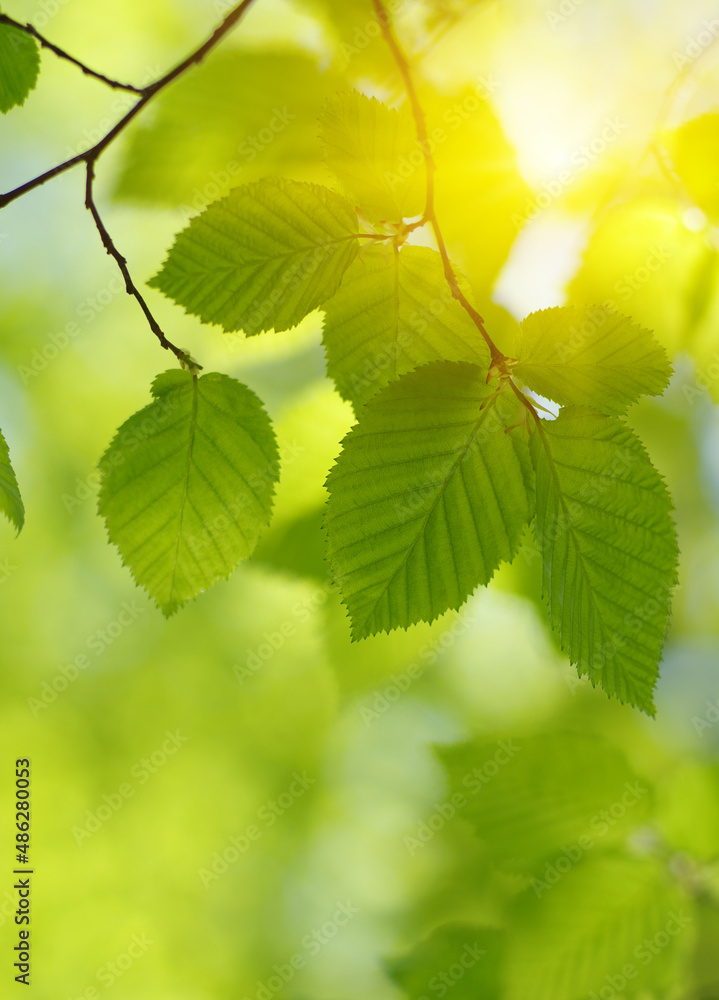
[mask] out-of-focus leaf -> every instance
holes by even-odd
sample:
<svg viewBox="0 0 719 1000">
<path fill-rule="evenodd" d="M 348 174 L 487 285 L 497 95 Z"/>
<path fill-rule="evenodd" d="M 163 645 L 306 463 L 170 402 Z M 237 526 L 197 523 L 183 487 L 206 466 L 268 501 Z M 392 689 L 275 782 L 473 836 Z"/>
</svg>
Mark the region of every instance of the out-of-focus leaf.
<svg viewBox="0 0 719 1000">
<path fill-rule="evenodd" d="M 397 110 L 355 91 L 345 94 L 339 94 L 327 101 L 321 116 L 322 142 L 328 164 L 339 178 L 348 197 L 355 199 L 365 214 L 373 220 L 398 222 L 421 213 L 424 205 L 425 171 L 416 167 L 416 161 L 423 162 L 423 154 L 417 141 L 414 122 L 406 104 Z"/>
<path fill-rule="evenodd" d="M 440 926 L 403 956 L 385 962 L 390 976 L 405 993 L 409 1000 L 425 1000 L 429 997 L 442 997 L 451 992 L 452 1000 L 502 1000 L 502 962 L 504 941 L 502 931 L 470 924 L 457 923 Z"/>
<path fill-rule="evenodd" d="M 656 818 L 666 840 L 673 849 L 686 852 L 690 857 L 701 860 L 709 860 L 717 857 L 719 840 L 719 771 L 717 767 L 693 762 L 688 762 L 677 766 L 665 777 L 658 789 Z M 704 734 L 704 727 L 708 728 L 715 724 L 705 717 L 695 717 L 691 722 L 700 736 Z M 701 822 L 697 822 L 697 815 L 701 815 Z"/>
<path fill-rule="evenodd" d="M 619 997 L 656 989 L 660 996 L 671 995 L 684 957 L 693 937 L 694 915 L 691 902 L 681 893 L 661 863 L 620 856 L 598 855 L 586 859 L 563 875 L 559 882 L 541 895 L 529 891 L 522 896 L 511 917 L 507 948 L 507 1000 L 569 1000 L 608 995 Z"/>
<path fill-rule="evenodd" d="M 598 847 L 623 839 L 630 830 L 641 825 L 653 801 L 651 789 L 631 768 L 622 752 L 599 736 L 559 732 L 487 743 L 483 738 L 436 750 L 448 775 L 450 796 L 458 793 L 468 800 L 460 814 L 470 821 L 495 862 L 532 874 L 537 881 L 546 877 L 548 869 L 539 864 L 543 861 L 564 870 Z"/>
<path fill-rule="evenodd" d="M 151 120 L 135 127 L 131 133 L 116 188 L 117 196 L 127 200 L 185 206 L 187 211 L 199 211 L 233 187 L 276 172 L 299 179 L 322 180 L 323 170 L 318 157 L 317 118 L 333 78 L 321 73 L 312 58 L 292 51 L 218 51 L 156 99 Z"/>
<path fill-rule="evenodd" d="M 487 296 L 523 224 L 531 192 L 519 173 L 516 154 L 488 102 L 474 91 L 466 91 L 450 97 L 427 91 L 422 96 L 427 113 L 430 144 L 436 164 L 436 210 L 454 261 L 469 279 L 479 294 Z M 477 304 L 482 313 L 482 298 Z"/>
<path fill-rule="evenodd" d="M 261 563 L 281 572 L 299 576 L 305 576 L 324 581 L 328 578 L 329 568 L 325 560 L 325 542 L 322 526 L 324 515 L 324 507 L 320 507 L 299 516 L 288 523 L 274 525 L 262 538 L 253 554 L 253 562 Z"/>
<path fill-rule="evenodd" d="M 673 152 L 674 166 L 688 192 L 699 208 L 715 220 L 719 215 L 719 112 L 705 115 L 685 123 L 675 130 L 669 141 Z"/>
<path fill-rule="evenodd" d="M 606 310 L 624 314 L 651 331 L 671 356 L 686 346 L 693 327 L 691 303 L 698 269 L 705 254 L 705 242 L 701 234 L 690 231 L 682 220 L 682 211 L 672 199 L 641 198 L 631 201 L 609 211 L 589 240 L 579 270 L 568 286 L 569 302 L 579 304 L 596 303 Z"/>
</svg>

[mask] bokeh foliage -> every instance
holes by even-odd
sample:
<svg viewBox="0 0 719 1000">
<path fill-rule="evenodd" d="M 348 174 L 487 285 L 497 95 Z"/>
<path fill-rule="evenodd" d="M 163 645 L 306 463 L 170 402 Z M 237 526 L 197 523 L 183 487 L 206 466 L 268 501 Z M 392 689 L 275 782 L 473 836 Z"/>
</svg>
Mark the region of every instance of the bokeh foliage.
<svg viewBox="0 0 719 1000">
<path fill-rule="evenodd" d="M 717 848 L 719 841 L 719 420 L 716 122 L 719 62 L 712 44 L 719 27 L 709 3 L 572 3 L 411 0 L 394 5 L 397 29 L 417 68 L 437 161 L 437 207 L 448 243 L 498 344 L 510 351 L 517 319 L 546 306 L 612 302 L 668 349 L 676 372 L 665 396 L 633 405 L 627 421 L 642 437 L 673 495 L 682 560 L 652 720 L 606 699 L 575 676 L 545 625 L 539 595 L 540 560 L 531 540 L 458 615 L 350 645 L 347 618 L 328 576 L 321 525 L 325 479 L 354 415 L 324 376 L 321 311 L 287 332 L 248 339 L 201 326 L 152 290 L 147 293 L 163 324 L 205 367 L 241 379 L 263 400 L 275 424 L 281 469 L 273 520 L 251 562 L 167 621 L 132 583 L 97 517 L 98 462 L 117 427 L 147 403 L 147 385 L 167 365 L 83 213 L 81 179 L 70 174 L 4 210 L 0 218 L 0 419 L 27 509 L 23 532 L 3 522 L 1 560 L 3 801 L 0 805 L 0 842 L 10 847 L 12 761 L 30 755 L 34 770 L 34 987 L 37 998 L 104 996 L 182 1000 L 280 996 L 293 998 L 437 996 L 573 1000 L 592 995 L 712 1000 L 719 986 Z M 99 192 L 113 233 L 139 279 L 156 274 L 172 238 L 198 210 L 235 186 L 271 175 L 330 185 L 320 134 L 323 103 L 354 88 L 400 105 L 401 84 L 368 2 L 258 0 L 255 11 L 225 45 L 148 109 L 99 171 Z M 209 32 L 224 5 L 196 0 L 158 3 L 8 0 L 5 9 L 105 71 L 140 82 L 162 71 Z M 2 191 L 97 139 L 129 103 L 44 52 L 37 88 L 0 122 Z M 3 904 L 1 929 L 8 981 L 14 926 Z M 137 957 L 128 951 L 134 936 L 147 944 Z"/>
</svg>

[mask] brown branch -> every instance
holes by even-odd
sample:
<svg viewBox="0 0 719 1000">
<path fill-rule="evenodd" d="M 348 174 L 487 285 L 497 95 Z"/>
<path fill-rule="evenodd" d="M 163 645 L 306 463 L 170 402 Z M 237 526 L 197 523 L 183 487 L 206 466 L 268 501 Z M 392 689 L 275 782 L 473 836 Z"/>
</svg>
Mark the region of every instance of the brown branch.
<svg viewBox="0 0 719 1000">
<path fill-rule="evenodd" d="M 94 163 L 88 161 L 86 169 L 85 205 L 92 217 L 106 251 L 116 262 L 125 282 L 125 288 L 127 293 L 136 299 L 140 306 L 152 331 L 158 339 L 163 348 L 170 350 L 178 359 L 184 367 L 193 370 L 202 368 L 187 353 L 175 345 L 167 338 L 152 314 L 144 298 L 135 284 L 130 274 L 125 257 L 119 252 L 102 220 L 94 200 L 93 186 L 94 182 Z"/>
<path fill-rule="evenodd" d="M 489 348 L 493 367 L 497 365 L 503 371 L 507 359 L 494 343 L 485 328 L 483 319 L 461 290 L 456 274 L 452 266 L 435 209 L 434 200 L 434 184 L 435 166 L 429 142 L 425 114 L 418 97 L 409 63 L 393 31 L 388 13 L 382 0 L 373 0 L 375 10 L 382 32 L 404 82 L 405 88 L 414 119 L 418 142 L 424 157 L 426 173 L 426 196 L 425 209 L 422 221 L 431 225 L 442 261 L 445 276 L 453 296 L 462 306 L 472 319 Z"/>
<path fill-rule="evenodd" d="M 143 109 L 152 98 L 175 80 L 190 67 L 201 62 L 205 57 L 239 21 L 254 0 L 243 0 L 226 17 L 210 37 L 200 47 L 158 80 L 141 90 L 119 84 L 90 70 L 78 61 L 40 38 L 31 26 L 24 28 L 4 15 L 0 15 L 0 22 L 9 23 L 32 34 L 63 58 L 67 58 L 86 72 L 111 86 L 117 86 L 138 93 L 140 98 L 129 111 L 90 149 L 69 159 L 0 197 L 0 209 L 80 163 L 86 164 L 85 206 L 91 214 L 107 253 L 116 261 L 125 282 L 126 291 L 135 298 L 142 310 L 152 331 L 164 348 L 170 350 L 184 366 L 195 372 L 201 368 L 188 354 L 170 341 L 159 326 L 144 298 L 133 281 L 128 268 L 126 259 L 117 249 L 100 215 L 94 200 L 93 187 L 96 163 L 101 154 Z"/>
<path fill-rule="evenodd" d="M 228 15 L 207 41 L 184 60 L 158 80 L 142 89 L 140 99 L 116 124 L 106 135 L 87 151 L 70 158 L 9 192 L 0 196 L 0 209 L 80 163 L 94 163 L 102 153 L 144 108 L 152 98 L 180 76 L 186 69 L 202 60 L 237 23 L 254 0 L 242 0 Z"/>
<path fill-rule="evenodd" d="M 23 24 L 4 14 L 0 14 L 0 24 L 5 24 L 23 32 L 37 40 L 42 47 L 47 49 L 60 58 L 65 60 L 78 67 L 84 74 L 101 82 L 114 89 L 127 91 L 142 96 L 142 89 L 129 84 L 125 84 L 93 70 L 84 63 L 50 41 L 37 31 L 33 25 L 29 23 Z"/>
</svg>

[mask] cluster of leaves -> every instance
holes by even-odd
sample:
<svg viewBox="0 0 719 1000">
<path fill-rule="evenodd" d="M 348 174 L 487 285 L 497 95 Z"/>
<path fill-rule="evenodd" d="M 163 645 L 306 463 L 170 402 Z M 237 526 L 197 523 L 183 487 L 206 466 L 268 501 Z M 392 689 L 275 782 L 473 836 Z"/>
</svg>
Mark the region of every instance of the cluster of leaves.
<svg viewBox="0 0 719 1000">
<path fill-rule="evenodd" d="M 632 767 L 621 750 L 592 733 L 556 732 L 515 739 L 475 739 L 463 744 L 436 748 L 448 782 L 443 817 L 455 816 L 471 826 L 478 840 L 476 857 L 465 853 L 463 877 L 513 886 L 503 907 L 492 906 L 493 915 L 440 924 L 408 952 L 387 962 L 387 972 L 411 1000 L 451 993 L 460 1000 L 563 1000 L 599 996 L 673 996 L 677 987 L 692 981 L 692 966 L 714 850 L 695 833 L 688 837 L 677 823 L 672 800 L 688 774 L 678 774 L 670 795 L 658 796 L 651 782 Z M 408 846 L 415 850 L 429 841 L 438 825 L 432 817 L 416 828 Z"/>
<path fill-rule="evenodd" d="M 453 295 L 447 280 L 448 260 L 435 250 L 406 242 L 424 222 L 425 164 L 408 108 L 392 109 L 355 91 L 327 100 L 321 116 L 322 145 L 343 193 L 302 179 L 264 178 L 236 187 L 204 209 L 179 233 L 160 272 L 149 283 L 204 322 L 249 335 L 292 328 L 316 308 L 323 308 L 327 372 L 358 417 L 327 480 L 328 557 L 350 615 L 354 639 L 429 620 L 459 606 L 529 539 L 525 529 L 533 522 L 551 625 L 578 671 L 613 695 L 650 713 L 676 573 L 677 551 L 669 495 L 640 442 L 622 418 L 628 406 L 644 394 L 662 393 L 672 373 L 664 350 L 647 330 L 610 308 L 579 305 L 536 313 L 523 320 L 512 358 L 491 354 L 480 328 Z M 101 509 L 110 536 L 137 580 L 167 615 L 223 577 L 251 554 L 269 518 L 280 464 L 271 423 L 258 398 L 236 380 L 191 369 L 158 376 L 150 405 L 124 423 L 102 461 Z M 0 83 L 3 105 L 20 104 L 35 80 L 29 71 L 35 41 L 4 26 L 1 45 L 18 35 L 29 43 L 5 67 Z M 4 456 L 3 507 L 20 527 L 23 510 L 8 457 Z M 562 406 L 557 420 L 542 419 L 525 388 Z"/>
</svg>

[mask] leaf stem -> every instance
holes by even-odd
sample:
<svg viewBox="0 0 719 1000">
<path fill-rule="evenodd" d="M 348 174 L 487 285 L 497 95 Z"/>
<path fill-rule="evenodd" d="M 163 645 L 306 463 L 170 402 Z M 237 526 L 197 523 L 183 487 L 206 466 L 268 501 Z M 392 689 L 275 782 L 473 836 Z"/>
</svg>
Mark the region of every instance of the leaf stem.
<svg viewBox="0 0 719 1000">
<path fill-rule="evenodd" d="M 433 231 L 442 261 L 444 274 L 453 296 L 462 306 L 474 322 L 490 350 L 492 366 L 496 366 L 504 372 L 507 359 L 495 344 L 486 330 L 483 318 L 470 302 L 460 288 L 455 271 L 452 266 L 435 209 L 434 198 L 434 178 L 436 169 L 429 142 L 425 115 L 415 87 L 413 76 L 408 60 L 403 51 L 392 28 L 389 15 L 382 0 L 372 0 L 381 30 L 404 82 L 405 88 L 411 107 L 418 139 L 424 157 L 426 172 L 426 200 L 422 223 L 429 223 Z"/>
<path fill-rule="evenodd" d="M 71 63 L 80 69 L 85 74 L 105 84 L 113 89 L 127 91 L 142 96 L 143 90 L 130 84 L 125 84 L 93 70 L 84 63 L 50 41 L 34 28 L 33 24 L 19 22 L 4 14 L 0 14 L 0 24 L 5 24 L 29 35 L 38 41 L 41 46 L 52 52 L 58 57 Z"/>
</svg>

